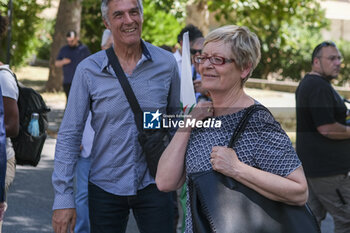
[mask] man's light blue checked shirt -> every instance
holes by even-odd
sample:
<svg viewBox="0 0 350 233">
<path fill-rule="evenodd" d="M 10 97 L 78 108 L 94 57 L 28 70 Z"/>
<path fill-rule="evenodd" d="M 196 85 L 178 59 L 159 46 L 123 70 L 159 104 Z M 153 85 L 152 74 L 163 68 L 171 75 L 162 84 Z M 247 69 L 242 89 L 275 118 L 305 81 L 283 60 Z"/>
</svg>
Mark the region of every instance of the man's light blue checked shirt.
<svg viewBox="0 0 350 233">
<path fill-rule="evenodd" d="M 79 65 L 75 73 L 64 117 L 58 134 L 55 155 L 54 170 L 52 178 L 55 194 L 53 209 L 74 208 L 73 180 L 76 161 L 79 155 L 82 135 L 86 119 L 91 109 L 92 115 L 91 124 L 95 134 L 91 155 L 92 162 L 89 177 L 89 181 L 110 193 L 117 195 L 135 195 L 137 191 L 155 182 L 148 171 L 144 155 L 138 141 L 138 132 L 134 119 L 134 115 L 113 69 L 109 64 L 105 51 L 100 51 L 83 60 Z M 127 77 L 143 111 L 159 111 L 164 114 L 177 114 L 179 109 L 180 81 L 178 74 L 177 64 L 172 54 L 162 49 L 142 41 L 143 54 L 132 74 Z"/>
</svg>

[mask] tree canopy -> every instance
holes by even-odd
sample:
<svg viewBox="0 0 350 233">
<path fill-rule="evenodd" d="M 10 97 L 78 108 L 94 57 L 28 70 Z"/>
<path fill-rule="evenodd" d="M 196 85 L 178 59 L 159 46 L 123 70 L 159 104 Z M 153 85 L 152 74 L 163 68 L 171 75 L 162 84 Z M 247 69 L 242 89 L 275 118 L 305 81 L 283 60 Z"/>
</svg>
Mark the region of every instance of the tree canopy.
<svg viewBox="0 0 350 233">
<path fill-rule="evenodd" d="M 159 5 L 161 1 L 148 0 L 144 0 L 144 18 L 143 31 L 142 38 L 158 46 L 165 45 L 174 46 L 177 42 L 177 36 L 181 30 L 184 26 L 184 22 L 181 23 L 181 18 L 175 18 L 181 16 L 181 14 L 176 14 L 168 13 L 173 5 Z M 165 1 L 168 3 L 174 1 Z"/>
<path fill-rule="evenodd" d="M 45 21 L 42 20 L 39 15 L 50 3 L 50 0 L 43 0 L 40 4 L 35 0 L 13 0 L 12 24 L 12 28 L 11 55 L 11 65 L 19 65 L 25 62 L 28 58 L 34 54 L 36 50 L 42 43 L 42 38 L 39 36 L 46 33 L 42 31 L 45 30 Z M 1 50 L 0 57 L 1 61 L 5 61 L 6 59 L 7 38 L 3 38 L 1 41 Z M 2 15 L 5 16 L 7 15 L 8 7 L 8 0 L 0 0 L 0 10 Z"/>
<path fill-rule="evenodd" d="M 143 0 L 144 12 L 143 38 L 156 45 L 176 45 L 176 36 L 185 25 L 186 13 L 186 6 L 191 5 L 210 12 L 221 25 L 234 24 L 247 26 L 258 35 L 262 45 L 262 60 L 252 76 L 258 78 L 266 78 L 272 73 L 277 74 L 281 77 L 288 77 L 298 81 L 301 77 L 301 73 L 310 69 L 311 53 L 315 45 L 322 41 L 321 29 L 325 28 L 329 23 L 325 16 L 318 0 L 248 0 L 244 1 L 234 0 L 151 0 Z M 14 0 L 13 24 L 12 57 L 12 65 L 19 65 L 34 53 L 46 59 L 52 40 L 54 23 L 41 19 L 39 13 L 50 4 L 50 0 L 43 0 L 40 4 L 35 0 Z M 100 7 L 101 2 L 93 0 L 82 0 L 81 40 L 94 52 L 100 50 L 100 42 L 104 26 L 101 18 Z M 4 16 L 7 11 L 8 0 L 0 0 L 0 10 Z M 341 42 L 339 44 L 345 58 L 350 51 L 347 43 Z M 2 39 L 0 59 L 5 61 L 6 39 Z M 343 83 L 350 69 L 345 63 L 343 74 L 339 83 Z"/>
<path fill-rule="evenodd" d="M 311 54 L 314 46 L 322 40 L 321 29 L 327 26 L 328 22 L 324 15 L 324 11 L 322 10 L 318 1 L 314 0 L 282 0 L 278 1 L 270 0 L 252 0 L 240 1 L 232 0 L 228 1 L 222 0 L 206 1 L 211 12 L 215 12 L 216 19 L 224 24 L 230 23 L 247 26 L 260 37 L 262 48 L 262 56 L 261 61 L 254 73 L 254 77 L 265 78 L 272 73 L 277 73 L 285 77 L 289 77 L 298 80 L 301 76 L 301 71 L 310 69 L 310 64 Z M 204 0 L 197 0 L 198 3 Z"/>
</svg>

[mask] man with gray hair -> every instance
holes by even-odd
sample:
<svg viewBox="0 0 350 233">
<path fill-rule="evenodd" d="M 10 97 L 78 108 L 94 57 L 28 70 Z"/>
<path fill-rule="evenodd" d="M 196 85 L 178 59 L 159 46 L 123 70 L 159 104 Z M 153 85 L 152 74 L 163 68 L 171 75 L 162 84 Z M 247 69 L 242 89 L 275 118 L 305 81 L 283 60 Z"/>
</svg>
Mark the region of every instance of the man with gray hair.
<svg viewBox="0 0 350 233">
<path fill-rule="evenodd" d="M 146 164 L 146 159 L 138 139 L 138 129 L 135 122 L 133 112 L 107 56 L 105 51 L 99 51 L 82 61 L 77 67 L 71 88 L 75 90 L 70 93 L 72 97 L 68 103 L 57 139 L 54 169 L 52 180 L 55 192 L 54 209 L 52 220 L 53 229 L 57 233 L 65 233 L 69 229 L 73 232 L 76 214 L 74 205 L 73 176 L 74 167 L 80 152 L 79 148 L 85 122 L 91 110 L 91 125 L 95 133 L 91 154 L 91 166 L 89 176 L 89 212 L 91 229 L 91 233 L 125 233 L 130 209 L 132 209 L 140 232 L 155 233 L 168 233 L 173 232 L 173 216 L 172 195 L 158 190 Z M 113 45 L 112 50 L 118 58 L 120 64 L 143 111 L 152 112 L 158 111 L 166 114 L 176 114 L 179 106 L 179 99 L 180 81 L 176 62 L 171 53 L 147 43 L 141 39 L 143 12 L 141 0 L 103 0 L 101 6 L 102 16 L 106 27 L 111 30 L 113 37 Z"/>
</svg>

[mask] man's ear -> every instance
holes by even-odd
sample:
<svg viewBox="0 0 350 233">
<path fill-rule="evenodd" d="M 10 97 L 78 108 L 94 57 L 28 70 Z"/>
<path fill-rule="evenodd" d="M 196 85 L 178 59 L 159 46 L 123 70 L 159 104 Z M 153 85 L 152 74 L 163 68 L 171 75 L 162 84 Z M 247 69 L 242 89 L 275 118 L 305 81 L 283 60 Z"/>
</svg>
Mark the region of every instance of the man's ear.
<svg viewBox="0 0 350 233">
<path fill-rule="evenodd" d="M 252 68 L 252 64 L 249 64 L 247 67 L 242 69 L 241 78 L 244 79 L 247 77 L 250 72 Z"/>
<path fill-rule="evenodd" d="M 103 18 L 103 22 L 106 28 L 109 29 L 111 29 L 109 27 L 109 23 L 104 19 Z"/>
<path fill-rule="evenodd" d="M 320 63 L 320 59 L 317 57 L 315 57 L 314 60 L 314 64 L 318 65 Z"/>
<path fill-rule="evenodd" d="M 312 64 L 312 68 L 314 71 L 314 69 L 318 70 L 320 66 L 321 61 L 320 60 L 318 57 L 315 57 Z"/>
</svg>

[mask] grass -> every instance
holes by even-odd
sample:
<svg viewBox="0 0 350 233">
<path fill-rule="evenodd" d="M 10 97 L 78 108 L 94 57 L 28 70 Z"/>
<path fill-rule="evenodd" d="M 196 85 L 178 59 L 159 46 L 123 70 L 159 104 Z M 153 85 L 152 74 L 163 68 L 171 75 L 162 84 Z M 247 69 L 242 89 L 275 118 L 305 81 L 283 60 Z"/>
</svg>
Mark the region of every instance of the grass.
<svg viewBox="0 0 350 233">
<path fill-rule="evenodd" d="M 59 127 L 61 123 L 65 107 L 66 98 L 64 92 L 54 92 L 56 93 L 49 92 L 45 92 L 45 86 L 48 79 L 49 73 L 49 68 L 43 67 L 26 66 L 19 69 L 15 70 L 16 75 L 19 81 L 25 85 L 25 86 L 30 87 L 39 92 L 42 96 L 47 106 L 52 110 L 48 113 L 49 125 L 47 131 L 48 135 L 52 137 L 52 138 L 56 138 Z"/>
<path fill-rule="evenodd" d="M 65 95 L 63 91 L 59 92 L 51 93 L 53 92 L 45 92 L 45 86 L 48 79 L 49 73 L 49 68 L 45 67 L 29 66 L 25 66 L 27 67 L 22 67 L 16 70 L 15 71 L 17 77 L 20 82 L 24 84 L 24 85 L 32 88 L 39 92 L 43 97 L 45 101 L 49 105 L 53 105 L 65 103 Z"/>
</svg>

